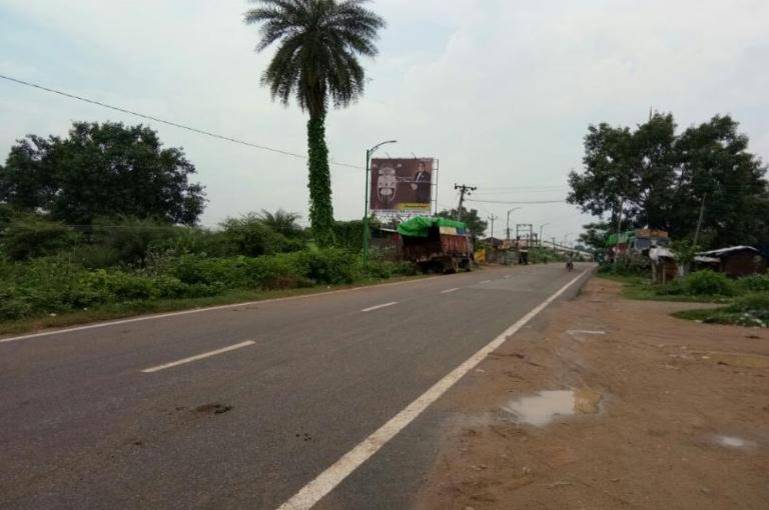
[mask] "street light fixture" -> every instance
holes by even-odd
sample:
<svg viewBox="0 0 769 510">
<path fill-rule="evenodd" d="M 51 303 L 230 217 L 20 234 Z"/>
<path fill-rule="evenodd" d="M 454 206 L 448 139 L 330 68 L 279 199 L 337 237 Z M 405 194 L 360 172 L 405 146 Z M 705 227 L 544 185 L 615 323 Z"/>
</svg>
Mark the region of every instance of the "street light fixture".
<svg viewBox="0 0 769 510">
<path fill-rule="evenodd" d="M 516 207 L 507 211 L 506 231 L 507 235 L 507 241 L 510 241 L 510 216 L 511 212 L 521 209 L 521 207 Z"/>
<path fill-rule="evenodd" d="M 366 151 L 365 177 L 364 180 L 364 206 L 363 229 L 363 261 L 365 266 L 368 262 L 369 242 L 369 223 L 368 219 L 369 213 L 369 187 L 370 160 L 375 151 L 384 145 L 397 143 L 397 140 L 388 140 L 379 143 Z"/>
</svg>

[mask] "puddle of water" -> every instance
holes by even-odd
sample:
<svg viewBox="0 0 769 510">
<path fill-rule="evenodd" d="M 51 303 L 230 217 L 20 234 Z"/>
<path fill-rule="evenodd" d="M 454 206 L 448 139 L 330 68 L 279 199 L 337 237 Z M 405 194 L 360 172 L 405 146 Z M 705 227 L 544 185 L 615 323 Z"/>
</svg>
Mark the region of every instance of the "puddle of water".
<svg viewBox="0 0 769 510">
<path fill-rule="evenodd" d="M 558 416 L 571 416 L 577 414 L 597 414 L 598 406 L 602 396 L 600 392 L 588 389 L 541 391 L 535 396 L 519 398 L 502 407 L 504 410 L 514 415 L 518 421 L 536 426 L 545 426 Z"/>
<path fill-rule="evenodd" d="M 711 361 L 721 364 L 744 368 L 755 368 L 760 369 L 769 368 L 769 356 L 742 354 L 711 352 L 706 354 Z"/>
<path fill-rule="evenodd" d="M 746 448 L 751 447 L 755 445 L 753 442 L 736 437 L 730 436 L 717 436 L 716 441 L 719 445 L 727 447 L 736 448 Z"/>
</svg>

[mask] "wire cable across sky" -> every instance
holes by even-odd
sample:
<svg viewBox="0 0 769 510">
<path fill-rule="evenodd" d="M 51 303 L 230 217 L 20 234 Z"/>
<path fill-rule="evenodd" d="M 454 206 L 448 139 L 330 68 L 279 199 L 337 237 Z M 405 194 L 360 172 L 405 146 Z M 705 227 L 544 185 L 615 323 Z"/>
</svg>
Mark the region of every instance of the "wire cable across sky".
<svg viewBox="0 0 769 510">
<path fill-rule="evenodd" d="M 222 135 L 209 131 L 166 120 L 150 115 L 137 112 L 124 108 L 112 105 L 99 101 L 43 86 L 6 75 L 0 74 L 0 78 L 17 84 L 29 87 L 98 106 L 149 120 L 192 132 L 221 140 L 230 142 L 254 148 L 300 159 L 307 159 L 306 155 L 266 146 Z M 329 164 L 337 166 L 352 168 L 363 170 L 360 166 L 349 164 L 330 161 Z"/>
<path fill-rule="evenodd" d="M 546 204 L 567 203 L 565 199 L 557 200 L 526 201 L 501 201 L 485 200 L 465 199 L 466 202 L 493 204 L 514 205 L 537 204 Z"/>
</svg>

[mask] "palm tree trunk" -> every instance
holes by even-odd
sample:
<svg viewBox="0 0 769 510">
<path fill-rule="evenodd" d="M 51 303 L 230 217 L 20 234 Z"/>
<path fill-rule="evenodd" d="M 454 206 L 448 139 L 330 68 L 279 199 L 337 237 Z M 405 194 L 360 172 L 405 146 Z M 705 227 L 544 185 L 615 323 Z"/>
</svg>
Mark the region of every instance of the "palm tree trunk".
<svg viewBox="0 0 769 510">
<path fill-rule="evenodd" d="M 331 196 L 331 189 L 330 172 L 328 160 L 328 150 L 325 140 L 325 114 L 311 115 L 308 124 L 309 181 L 308 185 L 310 197 L 310 222 L 315 241 L 321 246 L 328 246 L 334 243 L 333 222 L 333 208 Z"/>
</svg>

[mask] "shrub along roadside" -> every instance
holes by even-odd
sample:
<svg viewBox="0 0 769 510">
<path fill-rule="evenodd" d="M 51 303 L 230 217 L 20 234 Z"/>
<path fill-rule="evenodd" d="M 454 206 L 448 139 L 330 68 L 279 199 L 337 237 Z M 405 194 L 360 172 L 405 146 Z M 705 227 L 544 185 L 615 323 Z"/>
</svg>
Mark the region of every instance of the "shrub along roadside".
<svg viewBox="0 0 769 510">
<path fill-rule="evenodd" d="M 662 300 L 700 302 L 721 302 L 729 305 L 721 308 L 698 310 L 686 310 L 673 313 L 678 318 L 697 320 L 707 323 L 730 324 L 753 327 L 769 327 L 769 275 L 753 275 L 733 281 L 723 274 L 710 271 L 698 271 L 665 285 L 652 285 L 646 280 L 636 277 L 610 277 L 624 283 L 623 296 L 633 299 Z"/>
<path fill-rule="evenodd" d="M 158 259 L 143 269 L 114 268 L 90 270 L 61 256 L 36 259 L 24 262 L 0 261 L 0 322 L 102 308 L 114 310 L 116 306 L 125 310 L 134 309 L 140 304 L 151 309 L 151 303 L 159 301 L 209 298 L 224 296 L 233 291 L 263 292 L 273 290 L 298 289 L 316 286 L 341 285 L 374 279 L 385 279 L 393 276 L 414 274 L 413 266 L 382 261 L 372 261 L 367 270 L 362 267 L 357 256 L 341 249 L 328 248 L 253 257 L 227 257 L 213 258 L 197 255 Z"/>
<path fill-rule="evenodd" d="M 737 298 L 731 305 L 721 308 L 706 310 L 688 310 L 674 313 L 673 315 L 680 318 L 694 320 L 699 320 L 706 323 L 728 324 L 751 327 L 760 327 L 765 328 L 769 327 L 769 293 L 757 293 Z"/>
</svg>

